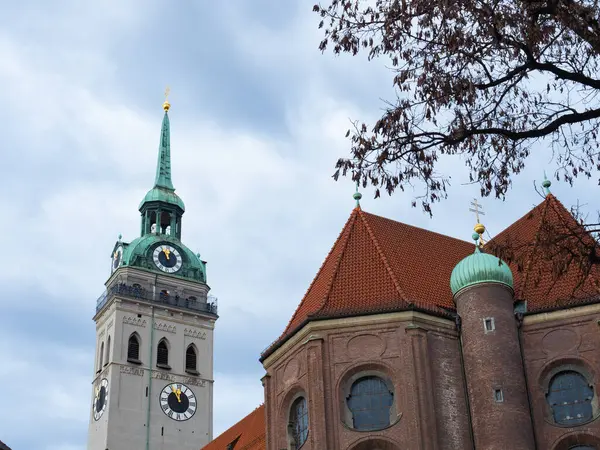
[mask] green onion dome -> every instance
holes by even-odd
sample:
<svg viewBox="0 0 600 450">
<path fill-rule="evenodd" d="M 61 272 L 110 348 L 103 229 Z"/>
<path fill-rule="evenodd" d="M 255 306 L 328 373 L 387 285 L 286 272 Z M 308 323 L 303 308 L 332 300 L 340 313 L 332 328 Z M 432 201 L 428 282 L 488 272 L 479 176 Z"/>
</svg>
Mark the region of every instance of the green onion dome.
<svg viewBox="0 0 600 450">
<path fill-rule="evenodd" d="M 469 286 L 482 283 L 501 283 L 513 289 L 513 276 L 509 267 L 504 261 L 493 255 L 481 252 L 477 244 L 475 252 L 461 260 L 452 271 L 450 279 L 450 285 L 453 296 L 461 290 Z M 477 240 L 481 237 L 476 232 L 472 237 Z"/>
</svg>

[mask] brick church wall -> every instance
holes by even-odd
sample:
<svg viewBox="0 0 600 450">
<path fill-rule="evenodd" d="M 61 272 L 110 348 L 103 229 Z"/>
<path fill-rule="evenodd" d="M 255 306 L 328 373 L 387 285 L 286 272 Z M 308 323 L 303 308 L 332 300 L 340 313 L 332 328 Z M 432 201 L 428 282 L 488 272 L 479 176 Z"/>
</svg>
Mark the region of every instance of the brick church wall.
<svg viewBox="0 0 600 450">
<path fill-rule="evenodd" d="M 458 336 L 452 321 L 411 312 L 312 322 L 263 362 L 268 374 L 264 377 L 267 431 L 267 450 L 288 449 L 287 428 L 291 403 L 300 395 L 307 397 L 309 410 L 309 432 L 307 441 L 302 448 L 308 450 L 340 449 L 357 450 L 372 448 L 387 450 L 472 449 Z M 389 427 L 378 431 L 357 431 L 352 428 L 345 398 L 353 381 L 365 375 L 381 375 L 392 387 L 394 394 L 393 421 Z"/>
<path fill-rule="evenodd" d="M 538 449 L 559 450 L 567 449 L 576 444 L 596 445 L 600 449 L 600 440 L 591 436 L 600 436 L 600 421 L 598 417 L 598 391 L 600 387 L 600 304 L 526 316 L 521 327 L 523 349 L 530 400 L 532 407 L 534 428 Z M 566 369 L 572 369 L 582 372 L 594 389 L 595 399 L 592 403 L 595 419 L 586 424 L 573 427 L 558 425 L 554 422 L 551 410 L 546 400 L 546 393 L 550 379 L 555 372 Z"/>
</svg>

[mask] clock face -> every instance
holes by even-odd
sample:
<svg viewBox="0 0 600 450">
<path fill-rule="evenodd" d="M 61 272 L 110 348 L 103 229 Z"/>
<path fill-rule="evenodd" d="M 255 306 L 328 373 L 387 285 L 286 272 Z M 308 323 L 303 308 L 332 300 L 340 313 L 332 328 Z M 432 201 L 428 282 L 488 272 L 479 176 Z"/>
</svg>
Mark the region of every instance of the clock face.
<svg viewBox="0 0 600 450">
<path fill-rule="evenodd" d="M 175 248 L 166 244 L 162 244 L 155 248 L 153 255 L 153 259 L 156 266 L 161 270 L 168 273 L 172 273 L 176 272 L 181 268 L 182 264 L 182 259 L 179 251 Z"/>
<path fill-rule="evenodd" d="M 100 419 L 104 412 L 106 408 L 108 400 L 108 380 L 105 378 L 101 380 L 101 381 L 98 387 L 95 388 L 95 394 L 93 404 L 93 408 L 94 418 L 96 421 Z"/>
<path fill-rule="evenodd" d="M 113 255 L 112 270 L 113 273 L 120 265 L 122 260 L 123 247 L 119 246 L 115 251 Z"/>
<path fill-rule="evenodd" d="M 166 415 L 172 419 L 178 421 L 184 421 L 190 419 L 196 411 L 197 405 L 196 397 L 190 388 L 183 384 L 177 383 L 173 383 L 164 387 L 160 394 L 160 404 L 161 408 Z"/>
</svg>

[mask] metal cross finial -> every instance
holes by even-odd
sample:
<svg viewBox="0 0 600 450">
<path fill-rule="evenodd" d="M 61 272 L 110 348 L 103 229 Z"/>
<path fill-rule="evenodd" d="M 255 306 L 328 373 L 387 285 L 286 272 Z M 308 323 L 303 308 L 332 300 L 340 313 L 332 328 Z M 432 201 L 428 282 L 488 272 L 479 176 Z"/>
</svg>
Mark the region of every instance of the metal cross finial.
<svg viewBox="0 0 600 450">
<path fill-rule="evenodd" d="M 477 215 L 476 216 L 477 223 L 480 223 L 480 215 L 485 215 L 485 213 L 481 210 L 479 209 L 483 206 L 482 205 L 478 203 L 477 199 L 473 199 L 475 200 L 471 202 L 472 208 L 469 208 L 469 211 L 473 212 Z"/>
<path fill-rule="evenodd" d="M 167 86 L 165 90 L 165 100 L 163 104 L 163 108 L 165 112 L 168 112 L 170 108 L 170 104 L 168 100 L 168 97 L 170 92 L 170 88 Z"/>
</svg>

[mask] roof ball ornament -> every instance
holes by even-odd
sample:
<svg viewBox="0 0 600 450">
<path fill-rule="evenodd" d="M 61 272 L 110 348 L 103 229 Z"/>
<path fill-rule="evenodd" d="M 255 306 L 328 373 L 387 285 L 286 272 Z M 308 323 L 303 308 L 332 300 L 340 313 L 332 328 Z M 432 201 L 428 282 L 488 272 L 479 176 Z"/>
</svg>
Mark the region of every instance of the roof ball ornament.
<svg viewBox="0 0 600 450">
<path fill-rule="evenodd" d="M 360 200 L 362 199 L 362 195 L 359 191 L 358 189 L 359 187 L 359 183 L 357 180 L 356 185 L 356 190 L 354 194 L 353 193 L 353 198 L 356 202 L 356 207 L 360 207 Z"/>
<path fill-rule="evenodd" d="M 551 182 L 548 178 L 547 180 L 546 172 L 544 170 L 544 179 L 542 183 L 542 187 L 544 188 L 546 196 L 550 194 L 550 189 L 549 189 L 552 183 Z"/>
</svg>

